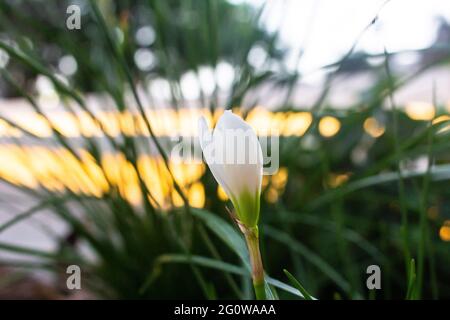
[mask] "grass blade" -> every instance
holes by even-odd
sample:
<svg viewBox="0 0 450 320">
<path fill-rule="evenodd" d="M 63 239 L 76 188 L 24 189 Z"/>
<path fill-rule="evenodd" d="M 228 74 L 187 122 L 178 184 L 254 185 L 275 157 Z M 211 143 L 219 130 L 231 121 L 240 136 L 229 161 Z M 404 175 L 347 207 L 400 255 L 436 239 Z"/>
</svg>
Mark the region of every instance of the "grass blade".
<svg viewBox="0 0 450 320">
<path fill-rule="evenodd" d="M 300 283 L 290 272 L 285 269 L 283 269 L 283 271 L 286 275 L 294 287 L 295 287 L 301 292 L 304 297 L 305 300 L 314 300 L 312 297 Z"/>
<path fill-rule="evenodd" d="M 411 258 L 408 273 L 408 284 L 406 296 L 406 300 L 413 300 L 415 299 L 416 289 L 416 277 L 415 264 L 415 260 Z"/>
</svg>

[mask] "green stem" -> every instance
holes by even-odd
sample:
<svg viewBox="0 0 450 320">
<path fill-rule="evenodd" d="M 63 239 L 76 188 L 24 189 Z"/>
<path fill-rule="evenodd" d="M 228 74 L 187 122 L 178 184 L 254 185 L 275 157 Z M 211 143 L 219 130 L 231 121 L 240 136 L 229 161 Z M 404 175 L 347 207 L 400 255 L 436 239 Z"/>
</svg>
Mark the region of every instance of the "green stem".
<svg viewBox="0 0 450 320">
<path fill-rule="evenodd" d="M 258 300 L 266 300 L 264 272 L 259 245 L 258 227 L 252 228 L 246 228 L 244 233 L 249 252 L 252 271 L 252 277 L 256 298 Z"/>
</svg>

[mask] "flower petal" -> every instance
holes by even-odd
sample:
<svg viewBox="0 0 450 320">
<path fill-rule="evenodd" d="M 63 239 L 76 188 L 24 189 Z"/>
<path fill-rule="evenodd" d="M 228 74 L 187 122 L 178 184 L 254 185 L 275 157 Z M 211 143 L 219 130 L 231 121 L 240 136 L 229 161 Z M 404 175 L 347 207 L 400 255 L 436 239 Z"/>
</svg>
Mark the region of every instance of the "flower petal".
<svg viewBox="0 0 450 320">
<path fill-rule="evenodd" d="M 223 170 L 234 193 L 238 194 L 245 191 L 253 193 L 255 191 L 260 190 L 262 177 L 262 165 L 263 159 L 261 146 L 254 130 L 241 118 L 228 110 L 220 117 L 213 134 L 213 138 L 215 149 L 224 152 L 222 158 L 216 154 L 216 163 L 222 160 Z"/>
<path fill-rule="evenodd" d="M 225 191 L 233 203 L 239 220 L 249 226 L 253 226 L 257 224 L 259 213 L 259 200 L 261 188 L 263 165 L 262 149 L 257 136 L 251 126 L 246 123 L 243 119 L 229 111 L 225 111 L 219 120 L 215 129 L 212 134 L 209 130 L 204 118 L 200 119 L 199 123 L 200 145 L 202 149 L 205 160 L 215 178 Z"/>
<path fill-rule="evenodd" d="M 222 166 L 221 164 L 217 163 L 213 153 L 214 149 L 210 149 L 215 146 L 213 145 L 213 140 L 212 135 L 209 129 L 205 118 L 201 117 L 198 122 L 199 141 L 205 160 L 213 175 L 216 180 L 222 187 L 230 198 L 231 196 L 231 190 L 228 185 L 226 181 Z"/>
<path fill-rule="evenodd" d="M 253 130 L 251 126 L 245 122 L 242 118 L 236 115 L 231 111 L 226 109 L 219 119 L 216 126 L 216 129 L 222 130 L 227 129 L 234 129 Z"/>
</svg>

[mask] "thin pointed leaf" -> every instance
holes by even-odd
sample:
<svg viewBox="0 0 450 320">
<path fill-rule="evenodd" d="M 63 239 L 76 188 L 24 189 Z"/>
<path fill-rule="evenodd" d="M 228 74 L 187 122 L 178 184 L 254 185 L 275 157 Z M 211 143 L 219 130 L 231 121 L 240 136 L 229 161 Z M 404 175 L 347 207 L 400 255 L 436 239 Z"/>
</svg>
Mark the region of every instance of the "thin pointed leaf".
<svg viewBox="0 0 450 320">
<path fill-rule="evenodd" d="M 306 300 L 314 300 L 312 297 L 300 283 L 290 272 L 285 269 L 283 269 L 284 272 L 290 281 L 293 285 L 295 287 L 301 292 L 305 299 Z"/>
</svg>

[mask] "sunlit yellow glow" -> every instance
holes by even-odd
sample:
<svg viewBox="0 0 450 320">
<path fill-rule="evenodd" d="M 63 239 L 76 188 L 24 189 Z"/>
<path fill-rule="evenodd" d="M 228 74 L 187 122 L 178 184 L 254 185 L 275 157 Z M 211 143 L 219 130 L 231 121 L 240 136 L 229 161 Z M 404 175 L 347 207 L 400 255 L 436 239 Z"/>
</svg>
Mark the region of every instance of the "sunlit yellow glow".
<svg viewBox="0 0 450 320">
<path fill-rule="evenodd" d="M 275 188 L 279 190 L 284 188 L 286 184 L 288 176 L 288 173 L 287 168 L 281 167 L 271 178 L 271 185 L 275 187 Z"/>
<path fill-rule="evenodd" d="M 134 205 L 140 205 L 145 194 L 152 205 L 166 210 L 174 206 L 179 207 L 184 205 L 183 199 L 176 190 L 168 170 L 161 158 L 147 155 L 139 155 L 136 166 L 128 161 L 122 153 L 104 153 L 98 161 L 84 149 L 77 150 L 75 155 L 63 148 L 53 148 L 41 146 L 22 146 L 11 144 L 0 144 L 0 178 L 13 184 L 30 188 L 43 188 L 57 193 L 69 191 L 74 193 L 87 195 L 99 198 L 110 192 L 117 192 L 124 198 Z M 200 180 L 206 169 L 204 163 L 186 163 L 170 162 L 169 166 L 174 178 L 187 198 L 191 206 L 200 208 L 205 205 L 205 189 Z M 263 187 L 266 191 L 266 201 L 275 203 L 284 191 L 288 177 L 288 169 L 282 166 L 273 176 L 263 176 Z M 225 202 L 229 199 L 222 187 L 218 187 L 217 192 L 219 198 Z M 149 193 L 141 187 L 142 182 Z"/>
<path fill-rule="evenodd" d="M 117 118 L 121 116 L 120 115 L 113 112 L 99 112 L 96 116 L 96 117 L 101 125 L 100 126 L 102 130 L 98 131 L 101 133 L 103 131 L 107 135 L 114 137 L 119 135 L 120 133 L 120 129 L 119 122 Z"/>
<path fill-rule="evenodd" d="M 209 116 L 212 126 L 210 127 L 215 127 L 217 123 L 218 120 L 223 113 L 223 110 L 222 110 L 218 108 L 214 110 L 213 114 Z"/>
<path fill-rule="evenodd" d="M 22 148 L 18 146 L 14 145 L 4 146 L 6 145 L 0 145 L 0 170 L 1 172 L 0 176 L 5 180 L 9 182 L 17 185 L 26 187 L 30 188 L 34 188 L 38 187 L 38 180 L 37 176 L 31 169 L 28 165 L 26 154 Z"/>
<path fill-rule="evenodd" d="M 408 103 L 405 107 L 406 113 L 412 120 L 432 120 L 435 116 L 435 109 L 433 105 L 433 104 L 426 102 L 416 101 Z"/>
<path fill-rule="evenodd" d="M 224 109 L 217 108 L 213 114 L 206 108 L 196 109 L 182 108 L 178 110 L 162 108 L 145 111 L 145 117 L 137 112 L 126 111 L 122 112 L 110 111 L 101 111 L 95 112 L 94 118 L 85 112 L 70 113 L 63 111 L 53 111 L 46 116 L 56 130 L 66 137 L 101 137 L 105 135 L 116 137 L 122 134 L 129 136 L 149 136 L 148 123 L 156 136 L 172 136 L 176 135 L 193 136 L 197 135 L 197 121 L 201 116 L 205 116 L 210 126 L 214 126 Z M 259 106 L 249 112 L 245 119 L 255 130 L 259 135 L 303 136 L 313 121 L 313 116 L 310 112 L 304 111 L 274 112 Z M 48 122 L 40 115 L 30 111 L 18 114 L 15 118 L 7 119 L 39 137 L 50 137 L 52 132 Z M 432 120 L 435 116 L 435 109 L 431 103 L 423 102 L 411 102 L 406 105 L 406 113 L 412 120 Z M 336 117 L 326 116 L 319 121 L 319 132 L 325 137 L 331 137 L 338 133 L 341 127 L 341 123 Z M 384 127 L 373 118 L 367 118 L 364 124 L 365 131 L 373 137 L 380 137 L 384 132 Z M 23 133 L 0 118 L 0 137 L 22 137 Z M 448 120 L 450 116 L 439 116 L 435 123 Z M 242 110 L 233 108 L 236 113 L 242 115 Z"/>
<path fill-rule="evenodd" d="M 319 122 L 319 124 L 318 128 L 321 135 L 325 137 L 331 137 L 335 135 L 339 132 L 341 125 L 340 121 L 336 118 L 331 116 L 324 116 Z"/>
<path fill-rule="evenodd" d="M 229 198 L 224 189 L 219 185 L 217 191 L 218 198 L 223 201 L 227 201 Z"/>
<path fill-rule="evenodd" d="M 172 202 L 174 206 L 179 207 L 183 206 L 184 204 L 183 200 L 179 193 L 173 192 L 171 194 Z"/>
<path fill-rule="evenodd" d="M 100 197 L 113 188 L 132 204 L 137 205 L 142 203 L 143 192 L 138 179 L 142 180 L 149 192 L 148 197 L 152 204 L 161 208 L 166 209 L 173 205 L 178 206 L 184 205 L 182 199 L 176 191 L 168 170 L 161 158 L 144 155 L 139 156 L 136 167 L 129 162 L 123 154 L 104 153 L 99 163 L 85 150 L 78 150 L 76 156 L 62 148 L 51 148 L 40 146 L 21 146 L 10 144 L 0 145 L 0 178 L 13 184 L 30 188 L 36 188 L 41 187 L 54 192 L 62 192 L 69 190 L 74 193 Z M 205 197 L 204 187 L 199 181 L 205 170 L 204 164 L 186 163 L 170 163 L 169 166 L 174 175 L 176 181 L 188 197 L 189 203 L 195 207 L 204 207 Z"/>
<path fill-rule="evenodd" d="M 188 194 L 189 204 L 193 207 L 199 208 L 203 208 L 205 203 L 205 194 L 204 185 L 199 182 L 195 182 L 190 188 Z"/>
<path fill-rule="evenodd" d="M 171 162 L 169 165 L 171 171 L 175 179 L 179 184 L 184 185 L 189 185 L 200 179 L 203 174 L 204 174 L 205 168 L 204 166 L 189 163 L 183 164 Z"/>
<path fill-rule="evenodd" d="M 446 115 L 442 115 L 438 117 L 434 119 L 433 119 L 432 123 L 433 125 L 436 124 L 448 121 L 450 121 L 450 116 Z"/>
<path fill-rule="evenodd" d="M 78 117 L 72 113 L 67 113 L 69 112 L 63 113 L 61 112 L 53 114 L 50 118 L 54 128 L 64 136 L 74 138 L 80 136 L 80 127 L 78 121 Z"/>
<path fill-rule="evenodd" d="M 193 109 L 181 108 L 177 111 L 172 109 L 148 110 L 144 117 L 139 113 L 135 113 L 128 111 L 121 112 L 105 111 L 96 112 L 94 118 L 86 112 L 73 113 L 58 111 L 51 112 L 47 116 L 50 123 L 39 114 L 31 112 L 24 113 L 11 120 L 22 128 L 42 138 L 51 137 L 52 133 L 51 126 L 63 136 L 68 138 L 85 137 L 101 137 L 105 135 L 116 137 L 122 134 L 128 136 L 149 136 L 148 123 L 156 136 L 172 136 L 176 135 L 191 136 L 197 135 L 197 121 L 202 115 L 212 127 L 222 113 L 223 109 L 217 109 L 212 116 L 208 109 Z M 256 131 L 260 135 L 302 136 L 311 124 L 313 118 L 311 112 L 271 112 L 260 107 L 252 110 L 245 119 Z M 0 137 L 22 137 L 23 133 L 3 120 L 0 120 Z"/>
<path fill-rule="evenodd" d="M 51 135 L 51 131 L 47 121 L 42 115 L 36 114 L 34 117 L 33 121 L 28 121 L 24 118 L 20 119 L 18 119 L 17 124 L 19 125 L 26 130 L 35 135 L 43 138 L 52 136 Z"/>
<path fill-rule="evenodd" d="M 450 241 L 450 220 L 446 220 L 443 225 L 440 229 L 439 233 L 441 240 L 446 241 Z"/>
<path fill-rule="evenodd" d="M 249 124 L 251 125 L 258 135 L 269 135 L 271 130 L 276 129 L 271 126 L 272 117 L 272 113 L 269 111 L 262 108 L 254 108 L 248 115 L 246 119 Z"/>
<path fill-rule="evenodd" d="M 267 191 L 265 195 L 267 202 L 271 203 L 275 203 L 277 202 L 279 197 L 279 193 L 275 188 L 271 187 L 267 190 Z"/>
<path fill-rule="evenodd" d="M 68 149 L 45 146 L 38 146 L 7 144 L 0 144 L 0 178 L 13 184 L 30 188 L 44 188 L 53 192 L 64 192 L 68 191 L 100 198 L 107 193 L 116 192 L 133 204 L 140 205 L 145 198 L 153 205 L 165 210 L 173 206 L 182 206 L 184 202 L 176 190 L 168 169 L 161 158 L 143 154 L 139 156 L 136 163 L 129 162 L 123 154 L 103 152 L 100 159 L 96 159 L 84 149 L 77 149 L 73 155 Z M 85 112 L 72 113 L 55 110 L 47 115 L 47 119 L 36 113 L 21 114 L 10 120 L 38 137 L 51 138 L 53 129 L 63 136 L 68 138 L 109 136 L 116 137 L 122 134 L 129 136 L 149 136 L 146 120 L 149 121 L 156 136 L 197 135 L 197 119 L 203 115 L 212 126 L 223 112 L 218 108 L 213 114 L 207 109 L 186 109 L 182 108 L 178 111 L 171 109 L 160 109 L 147 111 L 144 119 L 139 113 L 129 112 L 97 111 L 93 116 Z M 279 134 L 285 136 L 302 136 L 311 124 L 314 118 L 310 112 L 273 112 L 257 107 L 245 119 L 261 134 Z M 205 171 L 205 165 L 169 162 L 169 167 L 176 181 L 192 206 L 201 208 L 205 203 L 205 188 L 199 181 Z M 284 191 L 288 177 L 288 170 L 281 167 L 275 175 L 263 177 L 262 186 L 265 191 L 267 201 L 275 203 Z M 335 135 L 340 129 L 340 121 L 333 117 L 323 117 L 318 125 L 322 135 L 328 137 Z M 24 134 L 5 120 L 0 119 L 0 137 L 20 137 Z M 220 186 L 217 191 L 219 198 L 225 201 L 229 198 Z"/>
<path fill-rule="evenodd" d="M 264 188 L 268 186 L 269 182 L 269 176 L 265 175 L 264 174 L 262 181 L 262 188 Z"/>
<path fill-rule="evenodd" d="M 445 125 L 441 125 L 442 127 L 436 132 L 441 133 L 442 133 L 450 130 L 450 116 L 446 115 L 442 115 L 438 117 L 434 119 L 433 118 L 432 124 L 435 125 L 439 124 L 440 123 L 446 122 L 449 123 Z"/>
<path fill-rule="evenodd" d="M 329 177 L 328 181 L 328 185 L 333 188 L 335 188 L 343 184 L 349 180 L 350 175 L 346 173 L 347 174 L 331 174 Z"/>
<path fill-rule="evenodd" d="M 280 167 L 277 172 L 273 175 L 267 175 L 263 176 L 262 185 L 262 189 L 264 190 L 265 196 L 266 201 L 270 203 L 276 203 L 281 195 L 283 194 L 288 178 L 288 170 L 284 167 Z"/>
<path fill-rule="evenodd" d="M 137 133 L 135 125 L 135 120 L 133 114 L 127 111 L 126 111 L 122 113 L 121 117 L 119 117 L 119 123 L 120 131 L 125 135 L 129 136 L 133 136 L 137 135 Z"/>
<path fill-rule="evenodd" d="M 364 122 L 363 126 L 366 133 L 375 138 L 377 138 L 384 134 L 385 130 L 385 127 L 381 124 L 374 118 L 372 117 L 368 117 Z"/>
<path fill-rule="evenodd" d="M 289 113 L 286 120 L 286 125 L 283 131 L 283 136 L 301 136 L 304 134 L 311 124 L 313 119 L 311 113 L 307 112 L 299 112 L 295 113 Z"/>
<path fill-rule="evenodd" d="M 21 136 L 21 132 L 19 129 L 15 128 L 12 126 L 6 121 L 2 119 L 0 119 L 0 137 L 19 137 Z"/>
</svg>

